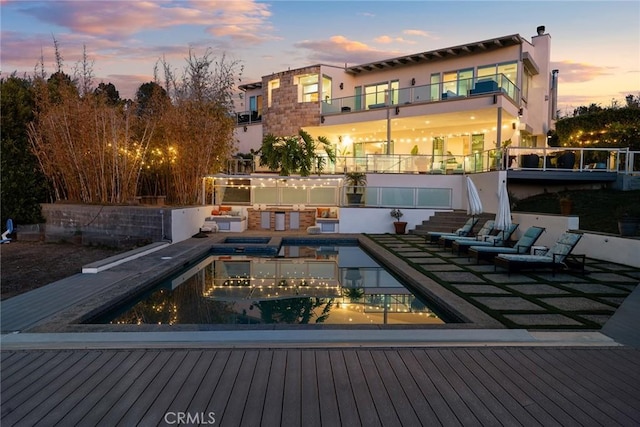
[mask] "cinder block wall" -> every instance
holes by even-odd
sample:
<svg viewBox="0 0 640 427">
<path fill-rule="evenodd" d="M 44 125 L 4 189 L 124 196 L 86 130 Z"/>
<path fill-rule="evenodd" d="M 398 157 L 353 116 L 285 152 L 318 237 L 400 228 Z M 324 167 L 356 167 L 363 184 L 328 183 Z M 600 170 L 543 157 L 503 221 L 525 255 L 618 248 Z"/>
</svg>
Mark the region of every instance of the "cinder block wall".
<svg viewBox="0 0 640 427">
<path fill-rule="evenodd" d="M 149 242 L 160 241 L 164 238 L 171 239 L 171 220 L 170 209 L 157 206 L 152 207 L 138 206 L 114 206 L 55 204 L 43 204 L 41 209 L 46 220 L 45 241 L 57 241 L 64 240 L 87 244 L 103 244 L 111 246 L 117 246 Z"/>
</svg>

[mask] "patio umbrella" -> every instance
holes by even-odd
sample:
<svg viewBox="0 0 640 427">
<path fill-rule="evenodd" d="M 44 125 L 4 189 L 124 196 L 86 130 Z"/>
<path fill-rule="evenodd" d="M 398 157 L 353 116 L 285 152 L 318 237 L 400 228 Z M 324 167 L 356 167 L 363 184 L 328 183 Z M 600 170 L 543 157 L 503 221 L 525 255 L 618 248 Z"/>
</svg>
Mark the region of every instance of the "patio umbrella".
<svg viewBox="0 0 640 427">
<path fill-rule="evenodd" d="M 474 216 L 481 214 L 483 211 L 482 203 L 476 187 L 472 180 L 467 175 L 467 189 L 468 203 L 468 207 L 467 214 Z"/>
<path fill-rule="evenodd" d="M 506 180 L 503 180 L 499 187 L 498 196 L 498 208 L 495 220 L 495 228 L 503 231 L 510 227 L 512 223 L 509 196 L 507 191 L 507 187 Z"/>
</svg>

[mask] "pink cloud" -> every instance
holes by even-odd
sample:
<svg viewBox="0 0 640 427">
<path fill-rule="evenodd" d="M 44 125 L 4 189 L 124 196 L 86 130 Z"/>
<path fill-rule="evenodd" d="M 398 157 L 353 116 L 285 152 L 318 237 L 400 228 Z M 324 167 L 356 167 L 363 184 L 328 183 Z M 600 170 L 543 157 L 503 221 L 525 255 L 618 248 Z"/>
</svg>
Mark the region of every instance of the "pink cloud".
<svg viewBox="0 0 640 427">
<path fill-rule="evenodd" d="M 393 37 L 385 35 L 373 39 L 378 43 L 383 44 L 399 43 L 410 44 L 414 44 L 417 42 L 413 41 L 404 39 L 401 37 Z"/>
<path fill-rule="evenodd" d="M 33 16 L 42 21 L 60 26 L 79 34 L 105 37 L 115 40 L 121 40 L 142 31 L 185 25 L 200 26 L 208 33 L 249 41 L 244 33 L 266 33 L 272 30 L 267 20 L 271 15 L 268 5 L 250 0 L 228 1 L 199 1 L 179 2 L 151 1 L 124 2 L 100 1 L 95 2 L 75 1 L 53 1 L 38 4 L 38 7 L 24 7 L 23 12 Z M 253 41 L 261 41 L 255 37 Z"/>
<path fill-rule="evenodd" d="M 598 77 L 612 75 L 614 74 L 615 67 L 605 67 L 582 63 L 578 63 L 568 60 L 562 61 L 551 61 L 551 69 L 559 69 L 559 81 L 565 83 L 577 83 L 584 82 L 596 79 Z"/>
<path fill-rule="evenodd" d="M 309 51 L 308 58 L 313 62 L 323 62 L 344 64 L 349 63 L 353 64 L 371 62 L 382 58 L 395 56 L 399 55 L 398 52 L 377 50 L 364 43 L 358 41 L 350 40 L 343 36 L 338 35 L 330 37 L 328 40 L 323 40 L 313 41 L 307 40 L 296 43 L 294 47 L 305 49 Z"/>
</svg>

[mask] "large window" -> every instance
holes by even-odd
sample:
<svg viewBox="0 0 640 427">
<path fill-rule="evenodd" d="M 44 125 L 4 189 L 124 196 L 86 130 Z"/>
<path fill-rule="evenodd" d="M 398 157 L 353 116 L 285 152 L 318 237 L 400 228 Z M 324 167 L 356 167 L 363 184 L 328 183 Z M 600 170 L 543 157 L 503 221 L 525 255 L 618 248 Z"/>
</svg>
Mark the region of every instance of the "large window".
<svg viewBox="0 0 640 427">
<path fill-rule="evenodd" d="M 443 78 L 443 94 L 450 96 L 467 96 L 470 89 L 471 89 L 473 80 L 473 69 L 463 69 L 465 70 L 460 70 L 444 73 Z"/>
<path fill-rule="evenodd" d="M 255 96 L 251 96 L 249 99 L 249 108 L 251 113 L 252 121 L 254 121 L 261 117 L 262 113 L 262 95 L 259 95 Z"/>
<path fill-rule="evenodd" d="M 317 74 L 309 74 L 297 77 L 298 93 L 298 102 L 317 102 L 319 99 L 319 78 Z"/>
<path fill-rule="evenodd" d="M 367 109 L 382 107 L 399 103 L 398 102 L 399 88 L 399 81 L 395 80 L 394 81 L 375 84 L 373 85 L 365 86 L 365 104 Z"/>
</svg>

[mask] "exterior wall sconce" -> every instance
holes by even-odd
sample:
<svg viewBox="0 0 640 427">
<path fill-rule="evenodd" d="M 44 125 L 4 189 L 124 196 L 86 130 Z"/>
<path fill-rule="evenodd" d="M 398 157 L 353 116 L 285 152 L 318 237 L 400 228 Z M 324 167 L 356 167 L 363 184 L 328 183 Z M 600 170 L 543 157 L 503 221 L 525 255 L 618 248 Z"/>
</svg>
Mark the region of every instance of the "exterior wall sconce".
<svg viewBox="0 0 640 427">
<path fill-rule="evenodd" d="M 247 132 L 248 128 L 246 125 L 243 127 L 243 131 L 246 132 Z"/>
<path fill-rule="evenodd" d="M 340 90 L 343 90 L 344 86 L 344 83 L 341 82 L 339 85 Z"/>
<path fill-rule="evenodd" d="M 398 115 L 399 115 L 400 109 L 400 107 L 396 107 L 395 110 L 395 114 Z"/>
<path fill-rule="evenodd" d="M 324 123 L 325 121 L 325 117 L 323 116 L 321 116 L 321 123 Z"/>
<path fill-rule="evenodd" d="M 514 123 L 516 122 L 512 123 L 512 129 L 515 130 L 516 128 L 516 123 Z"/>
<path fill-rule="evenodd" d="M 518 116 L 521 117 L 523 116 L 523 108 L 520 108 L 518 112 Z"/>
<path fill-rule="evenodd" d="M 413 78 L 411 80 L 411 86 L 415 86 L 416 80 L 417 79 Z"/>
<path fill-rule="evenodd" d="M 497 95 L 494 94 L 493 97 L 493 104 L 497 104 Z"/>
</svg>

